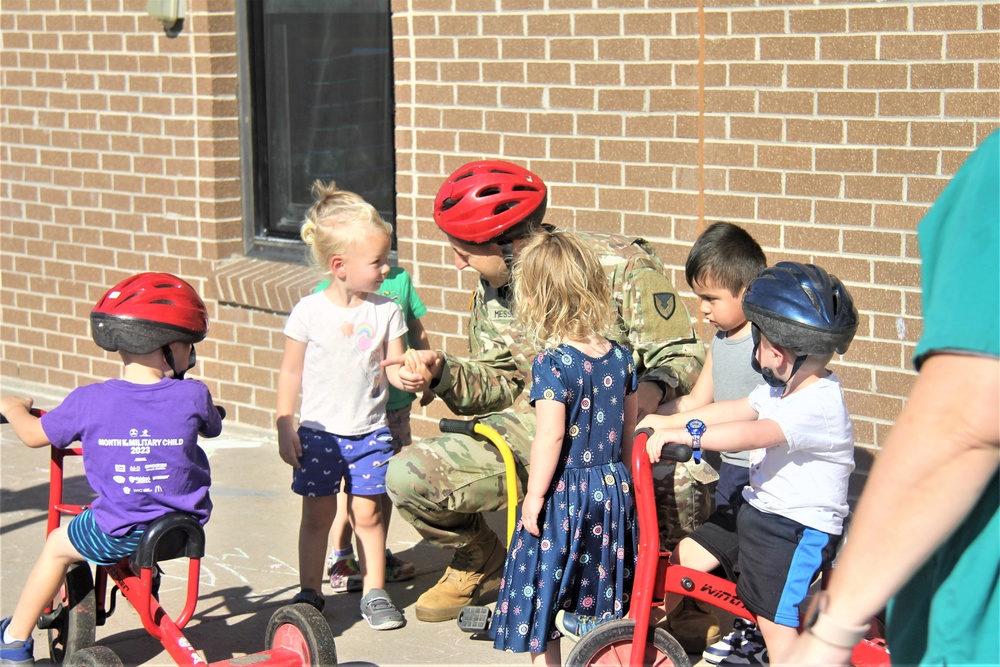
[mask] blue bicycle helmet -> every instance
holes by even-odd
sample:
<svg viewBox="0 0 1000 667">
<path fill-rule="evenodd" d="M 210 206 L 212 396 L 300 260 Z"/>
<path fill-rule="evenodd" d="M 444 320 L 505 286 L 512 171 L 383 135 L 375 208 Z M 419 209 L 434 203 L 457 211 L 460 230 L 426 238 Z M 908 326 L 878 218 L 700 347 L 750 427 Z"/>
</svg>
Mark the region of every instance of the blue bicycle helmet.
<svg viewBox="0 0 1000 667">
<path fill-rule="evenodd" d="M 742 302 L 743 311 L 747 320 L 755 324 L 769 341 L 803 356 L 813 355 L 842 354 L 848 350 L 858 327 L 858 314 L 851 296 L 841 281 L 818 266 L 793 262 L 781 262 L 773 267 L 765 269 L 747 286 Z"/>
</svg>

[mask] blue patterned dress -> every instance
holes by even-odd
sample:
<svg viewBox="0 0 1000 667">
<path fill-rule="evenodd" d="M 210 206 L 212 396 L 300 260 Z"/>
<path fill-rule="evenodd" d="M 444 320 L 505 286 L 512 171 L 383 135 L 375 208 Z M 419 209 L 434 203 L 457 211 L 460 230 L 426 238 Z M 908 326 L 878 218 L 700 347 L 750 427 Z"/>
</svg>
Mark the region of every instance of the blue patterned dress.
<svg viewBox="0 0 1000 667">
<path fill-rule="evenodd" d="M 539 519 L 540 538 L 527 533 L 520 520 L 511 541 L 491 630 L 495 648 L 517 652 L 545 652 L 547 640 L 560 638 L 553 621 L 558 609 L 589 615 L 621 617 L 627 610 L 637 550 L 631 478 L 621 459 L 625 395 L 635 392 L 638 383 L 630 351 L 614 343 L 611 350 L 600 358 L 592 358 L 566 344 L 538 355 L 534 360 L 530 400 L 557 400 L 566 403 L 566 429 L 559 461 Z"/>
</svg>

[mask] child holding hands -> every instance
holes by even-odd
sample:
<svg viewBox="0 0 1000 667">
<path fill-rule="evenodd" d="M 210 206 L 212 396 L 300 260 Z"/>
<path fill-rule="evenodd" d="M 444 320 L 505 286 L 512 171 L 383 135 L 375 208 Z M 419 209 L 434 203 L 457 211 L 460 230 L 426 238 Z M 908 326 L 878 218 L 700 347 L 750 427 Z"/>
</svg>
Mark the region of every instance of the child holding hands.
<svg viewBox="0 0 1000 667">
<path fill-rule="evenodd" d="M 119 352 L 124 365 L 123 378 L 77 388 L 60 405 L 39 418 L 30 413 L 31 399 L 12 397 L 0 398 L 0 410 L 21 440 L 30 447 L 54 446 L 64 448 L 81 441 L 87 480 L 97 496 L 90 507 L 50 533 L 24 587 L 13 616 L 0 622 L 0 662 L 4 665 L 34 665 L 32 629 L 62 583 L 68 566 L 80 560 L 107 566 L 133 554 L 148 524 L 166 514 L 179 511 L 191 514 L 203 524 L 208 521 L 213 506 L 209 495 L 210 471 L 207 455 L 198 445 L 198 436 L 217 437 L 222 431 L 220 415 L 205 384 L 182 378 L 195 363 L 194 344 L 204 339 L 209 329 L 205 305 L 189 283 L 167 273 L 142 273 L 121 281 L 101 298 L 91 313 L 92 337 L 102 349 Z M 159 469 L 155 486 L 125 477 L 121 471 Z M 138 446 L 120 446 L 131 440 L 139 441 Z"/>
<path fill-rule="evenodd" d="M 313 261 L 331 276 L 328 288 L 303 298 L 292 310 L 285 328 L 286 344 L 278 379 L 277 422 L 280 455 L 293 469 L 293 491 L 303 497 L 299 539 L 300 590 L 292 602 L 306 602 L 321 610 L 326 602 L 320 592 L 328 537 L 337 507 L 336 497 L 343 479 L 352 523 L 358 539 L 364 593 L 360 612 L 374 630 L 399 628 L 406 622 L 384 590 L 386 537 L 381 498 L 385 492 L 385 467 L 394 452 L 386 419 L 387 379 L 398 388 L 411 391 L 421 387 L 422 376 L 410 374 L 396 364 L 381 368 L 383 358 L 403 355 L 407 328 L 398 304 L 376 293 L 389 271 L 388 256 L 391 243 L 391 227 L 381 219 L 373 207 L 333 185 L 318 182 L 312 187 L 316 200 L 301 229 L 302 238 L 311 246 Z M 297 428 L 293 419 L 299 392 L 303 393 Z"/>
<path fill-rule="evenodd" d="M 835 353 L 846 353 L 859 323 L 851 295 L 837 278 L 812 265 L 784 262 L 765 270 L 747 288 L 742 301 L 743 312 L 752 325 L 754 364 L 766 381 L 746 398 L 719 402 L 671 416 L 651 415 L 639 425 L 657 429 L 646 443 L 651 462 L 659 460 L 661 447 L 668 442 L 690 444 L 698 457 L 701 450 L 750 452 L 750 477 L 735 527 L 708 522 L 679 543 L 671 557 L 673 562 L 708 572 L 722 565 L 731 578 L 738 569 L 737 595 L 756 616 L 767 650 L 746 645 L 718 664 L 756 664 L 779 661 L 797 635 L 800 605 L 816 572 L 830 562 L 848 514 L 848 478 L 853 469 L 853 427 L 838 378 L 825 368 Z M 663 604 L 667 613 L 681 600 L 669 595 Z"/>
<path fill-rule="evenodd" d="M 531 449 L 529 477 L 521 510 L 521 519 L 512 538 L 490 632 L 496 649 L 530 653 L 533 665 L 560 665 L 559 633 L 554 628 L 556 612 L 565 609 L 593 616 L 621 617 L 625 613 L 636 556 L 633 501 L 629 471 L 622 459 L 629 461 L 637 411 L 637 377 L 631 352 L 601 335 L 614 322 L 610 289 L 599 259 L 580 237 L 569 232 L 554 231 L 538 235 L 522 250 L 514 267 L 514 307 L 516 320 L 543 349 L 534 360 L 530 398 L 537 414 L 537 427 Z"/>
</svg>

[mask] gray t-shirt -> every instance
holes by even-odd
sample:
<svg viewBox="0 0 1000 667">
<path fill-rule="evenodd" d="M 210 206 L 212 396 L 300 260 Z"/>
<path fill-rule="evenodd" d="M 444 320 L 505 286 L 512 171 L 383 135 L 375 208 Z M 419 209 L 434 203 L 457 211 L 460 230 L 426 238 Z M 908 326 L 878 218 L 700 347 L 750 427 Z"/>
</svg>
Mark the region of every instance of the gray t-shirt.
<svg viewBox="0 0 1000 667">
<path fill-rule="evenodd" d="M 714 391 L 713 400 L 717 402 L 747 397 L 758 385 L 765 384 L 761 375 L 752 368 L 753 348 L 752 336 L 748 333 L 740 338 L 728 338 L 724 332 L 718 332 L 711 344 L 712 366 L 712 376 Z M 745 468 L 749 467 L 749 451 L 720 452 L 723 462 Z"/>
<path fill-rule="evenodd" d="M 386 425 L 387 380 L 380 364 L 385 359 L 388 342 L 404 335 L 408 331 L 399 306 L 389 298 L 371 293 L 364 303 L 352 309 L 335 305 L 322 291 L 305 297 L 293 308 L 284 330 L 285 336 L 307 344 L 302 379 L 302 403 L 299 415 L 299 425 L 343 436 L 354 436 L 366 434 Z"/>
</svg>

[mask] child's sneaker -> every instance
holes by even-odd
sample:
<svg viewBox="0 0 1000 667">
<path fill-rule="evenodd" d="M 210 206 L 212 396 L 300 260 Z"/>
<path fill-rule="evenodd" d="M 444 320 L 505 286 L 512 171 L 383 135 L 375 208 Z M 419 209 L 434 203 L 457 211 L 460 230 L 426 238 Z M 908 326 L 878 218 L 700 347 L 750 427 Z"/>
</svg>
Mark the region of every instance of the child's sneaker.
<svg viewBox="0 0 1000 667">
<path fill-rule="evenodd" d="M 330 585 L 334 593 L 357 592 L 361 590 L 363 581 L 356 559 L 352 556 L 348 556 L 335 560 L 331 560 L 328 569 L 328 573 Z"/>
<path fill-rule="evenodd" d="M 405 623 L 405 618 L 394 606 L 385 590 L 372 588 L 362 599 L 360 606 L 362 616 L 374 630 L 388 630 L 402 627 Z"/>
<path fill-rule="evenodd" d="M 385 582 L 395 582 L 406 581 L 413 578 L 415 574 L 415 567 L 413 563 L 404 561 L 393 555 L 391 551 L 387 548 L 385 562 Z"/>
<path fill-rule="evenodd" d="M 554 622 L 558 631 L 572 641 L 576 642 L 584 635 L 600 625 L 613 620 L 618 620 L 618 618 L 610 613 L 607 613 L 600 617 L 581 615 L 560 610 L 556 614 Z"/>
<path fill-rule="evenodd" d="M 12 619 L 9 617 L 0 621 L 0 665 L 7 666 L 34 666 L 33 649 L 34 642 L 30 635 L 27 640 L 8 643 L 3 642 L 3 636 Z"/>
<path fill-rule="evenodd" d="M 702 655 L 704 660 L 709 664 L 714 665 L 718 665 L 722 660 L 741 647 L 744 641 L 744 637 L 748 634 L 756 630 L 756 626 L 745 619 L 735 618 L 733 625 L 733 630 L 727 635 L 717 642 L 707 647 Z"/>
<path fill-rule="evenodd" d="M 312 606 L 322 613 L 325 606 L 325 598 L 318 592 L 312 589 L 302 589 L 291 599 L 291 604 L 305 603 Z"/>
<path fill-rule="evenodd" d="M 742 644 L 729 655 L 718 663 L 719 667 L 769 665 L 769 655 L 761 633 L 754 625 L 744 631 Z"/>
</svg>

